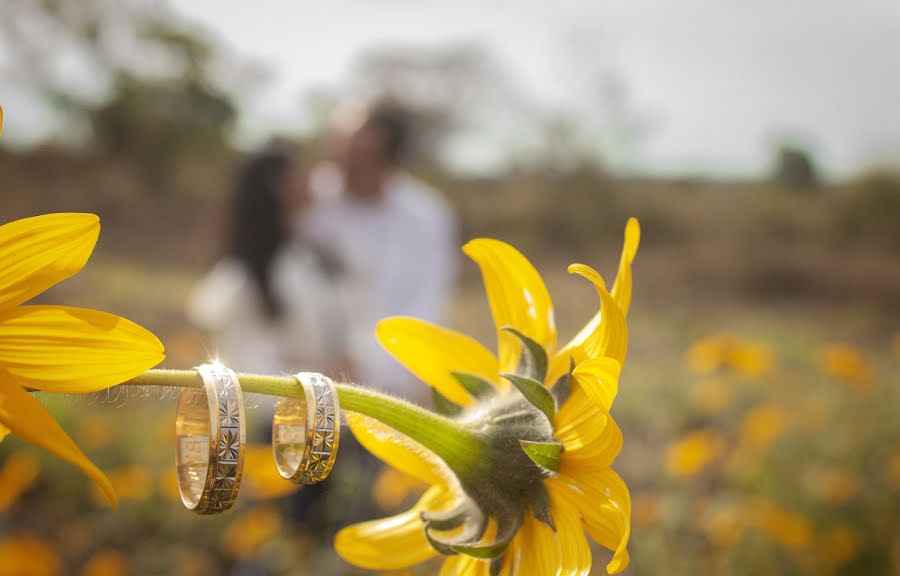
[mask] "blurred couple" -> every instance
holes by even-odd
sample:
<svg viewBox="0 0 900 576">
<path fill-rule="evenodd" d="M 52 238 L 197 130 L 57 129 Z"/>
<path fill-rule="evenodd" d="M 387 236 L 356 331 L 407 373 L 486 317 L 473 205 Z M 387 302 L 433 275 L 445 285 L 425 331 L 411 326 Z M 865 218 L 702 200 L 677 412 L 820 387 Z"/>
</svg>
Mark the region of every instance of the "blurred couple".
<svg viewBox="0 0 900 576">
<path fill-rule="evenodd" d="M 209 333 L 220 359 L 239 372 L 286 373 L 309 370 L 347 378 L 424 404 L 430 401 L 425 388 L 379 347 L 374 336 L 375 325 L 383 316 L 410 315 L 434 322 L 442 321 L 454 288 L 457 269 L 457 225 L 455 213 L 439 193 L 400 168 L 410 133 L 409 118 L 402 109 L 384 103 L 370 107 L 354 126 L 333 133 L 329 160 L 315 167 L 288 149 L 268 149 L 247 160 L 236 179 L 222 258 L 192 292 L 187 307 L 189 321 Z"/>
</svg>

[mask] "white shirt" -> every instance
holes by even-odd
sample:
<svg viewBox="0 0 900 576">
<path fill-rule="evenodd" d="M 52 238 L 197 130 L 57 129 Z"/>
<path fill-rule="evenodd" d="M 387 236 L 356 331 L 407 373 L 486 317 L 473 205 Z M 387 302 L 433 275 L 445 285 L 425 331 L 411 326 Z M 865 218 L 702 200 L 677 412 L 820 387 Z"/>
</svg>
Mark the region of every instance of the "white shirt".
<svg viewBox="0 0 900 576">
<path fill-rule="evenodd" d="M 282 307 L 280 317 L 273 320 L 265 313 L 264 303 L 256 282 L 244 264 L 236 259 L 228 257 L 221 259 L 203 280 L 194 287 L 188 299 L 186 310 L 188 318 L 194 325 L 210 332 L 213 339 L 213 352 L 228 366 L 234 370 L 270 374 L 292 373 L 299 371 L 321 371 L 344 352 L 345 322 L 335 288 L 322 271 L 316 255 L 299 243 L 290 243 L 277 254 L 271 265 L 271 287 L 275 297 Z"/>
<path fill-rule="evenodd" d="M 339 173 L 331 166 L 318 167 L 312 180 L 317 206 L 303 217 L 303 229 L 320 245 L 332 250 L 346 267 L 349 286 L 344 290 L 349 328 L 349 352 L 357 369 L 359 383 L 374 386 L 409 399 L 428 402 L 431 397 L 427 389 L 380 347 L 375 338 L 375 326 L 380 319 L 397 315 L 412 316 L 438 323 L 443 321 L 455 284 L 458 266 L 457 223 L 454 210 L 437 191 L 406 173 L 397 172 L 386 183 L 381 197 L 374 199 L 357 199 L 346 194 Z"/>
</svg>

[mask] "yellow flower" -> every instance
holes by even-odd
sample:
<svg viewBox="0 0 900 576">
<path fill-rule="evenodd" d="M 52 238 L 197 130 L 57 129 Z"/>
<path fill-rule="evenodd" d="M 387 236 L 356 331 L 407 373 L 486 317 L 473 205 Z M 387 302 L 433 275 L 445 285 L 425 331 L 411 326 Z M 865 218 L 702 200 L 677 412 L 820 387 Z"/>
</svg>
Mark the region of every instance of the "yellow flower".
<svg viewBox="0 0 900 576">
<path fill-rule="evenodd" d="M 278 471 L 273 458 L 271 445 L 247 445 L 245 449 L 244 478 L 242 487 L 250 497 L 256 500 L 266 500 L 280 498 L 294 493 L 301 489 L 298 485 L 285 481 Z"/>
<path fill-rule="evenodd" d="M 777 544 L 789 550 L 798 551 L 809 547 L 813 540 L 813 531 L 809 521 L 804 517 L 791 511 L 784 509 L 772 502 L 759 499 L 749 503 L 745 511 L 751 524 Z"/>
<path fill-rule="evenodd" d="M 837 505 L 844 504 L 855 499 L 861 488 L 862 482 L 858 475 L 850 471 L 837 468 L 829 468 L 815 471 L 811 477 L 812 488 L 816 495 L 826 503 Z"/>
<path fill-rule="evenodd" d="M 688 351 L 686 358 L 688 366 L 692 371 L 701 374 L 708 374 L 720 369 L 730 370 L 739 376 L 746 378 L 758 377 L 770 372 L 774 364 L 774 355 L 770 347 L 763 343 L 750 341 L 731 333 L 720 333 L 696 342 Z"/>
<path fill-rule="evenodd" d="M 896 447 L 889 459 L 888 466 L 888 474 L 890 485 L 896 490 L 900 490 L 900 447 Z"/>
<path fill-rule="evenodd" d="M 135 464 L 108 470 L 108 477 L 119 499 L 139 502 L 148 500 L 154 491 L 153 477 L 147 468 Z M 100 490 L 95 490 L 94 495 L 95 499 L 100 500 L 104 497 Z"/>
<path fill-rule="evenodd" d="M 223 534 L 221 543 L 223 551 L 230 556 L 236 558 L 249 558 L 258 554 L 266 544 L 282 532 L 283 524 L 279 511 L 274 507 L 257 507 L 244 512 L 230 523 Z"/>
<path fill-rule="evenodd" d="M 162 344 L 149 332 L 124 318 L 96 311 L 69 307 L 23 304 L 53 285 L 78 272 L 89 258 L 97 239 L 100 227 L 98 218 L 91 214 L 52 214 L 15 221 L 0 227 L 0 439 L 10 432 L 78 466 L 97 483 L 111 503 L 115 504 L 115 495 L 109 480 L 83 453 L 27 389 L 71 393 L 97 391 L 125 381 L 156 365 L 164 358 Z"/>
<path fill-rule="evenodd" d="M 403 503 L 413 494 L 420 493 L 425 486 L 419 479 L 403 473 L 391 467 L 384 467 L 375 481 L 372 491 L 373 500 L 380 510 L 385 511 L 395 509 Z"/>
<path fill-rule="evenodd" d="M 609 413 L 618 388 L 618 377 L 627 352 L 626 316 L 631 300 L 631 267 L 639 242 L 639 225 L 633 218 L 628 224 L 616 281 L 610 292 L 597 271 L 577 263 L 568 270 L 591 280 L 601 300 L 601 311 L 566 345 L 558 349 L 552 302 L 541 277 L 525 257 L 510 246 L 496 240 L 480 239 L 469 242 L 462 250 L 480 266 L 497 333 L 498 355 L 468 336 L 412 318 L 393 318 L 382 321 L 376 331 L 381 344 L 420 379 L 434 388 L 443 404 L 454 403 L 462 410 L 456 417 L 488 450 L 477 454 L 471 469 L 454 468 L 419 443 L 372 418 L 348 413 L 349 426 L 361 444 L 388 464 L 430 486 L 412 510 L 392 517 L 351 526 L 338 533 L 334 547 L 345 560 L 367 569 L 400 570 L 445 553 L 441 575 L 582 575 L 591 571 L 591 551 L 584 531 L 614 554 L 606 569 L 615 574 L 627 567 L 631 504 L 627 486 L 610 467 L 622 446 L 622 435 Z"/>
<path fill-rule="evenodd" d="M 33 483 L 39 474 L 41 469 L 40 462 L 32 455 L 22 451 L 16 451 L 8 456 L 0 472 L 0 512 L 6 511 Z"/>
<path fill-rule="evenodd" d="M 670 445 L 667 451 L 665 463 L 667 472 L 674 477 L 686 477 L 695 475 L 720 458 L 725 449 L 725 442 L 718 434 L 711 430 L 704 429 L 692 432 Z"/>
<path fill-rule="evenodd" d="M 59 556 L 50 544 L 42 540 L 32 537 L 23 537 L 21 538 L 12 538 L 0 541 L 0 576 L 51 576 L 61 573 L 61 562 Z"/>
<path fill-rule="evenodd" d="M 788 419 L 784 409 L 775 403 L 767 403 L 755 408 L 746 414 L 741 423 L 739 444 L 741 448 L 753 450 L 763 450 L 769 446 L 783 434 L 787 426 Z"/>
<path fill-rule="evenodd" d="M 859 546 L 859 541 L 857 536 L 848 528 L 839 526 L 831 529 L 826 532 L 821 536 L 819 545 L 821 556 L 829 566 L 842 566 L 846 564 L 855 557 Z"/>
<path fill-rule="evenodd" d="M 125 554 L 116 550 L 102 550 L 92 555 L 79 572 L 79 576 L 124 576 L 129 573 L 128 566 L 128 559 Z"/>
<path fill-rule="evenodd" d="M 857 394 L 865 395 L 872 391 L 874 375 L 874 370 L 865 354 L 860 350 L 847 344 L 836 343 L 823 346 L 819 352 L 819 367 L 825 373 L 836 378 Z"/>
</svg>

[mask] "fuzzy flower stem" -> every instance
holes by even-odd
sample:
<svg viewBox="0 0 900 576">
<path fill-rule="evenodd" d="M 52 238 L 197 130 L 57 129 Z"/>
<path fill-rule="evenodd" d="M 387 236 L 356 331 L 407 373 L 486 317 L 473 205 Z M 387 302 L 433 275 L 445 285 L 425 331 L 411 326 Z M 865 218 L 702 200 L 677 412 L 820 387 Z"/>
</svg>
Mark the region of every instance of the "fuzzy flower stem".
<svg viewBox="0 0 900 576">
<path fill-rule="evenodd" d="M 413 439 L 443 459 L 450 468 L 459 471 L 470 470 L 477 465 L 485 451 L 483 440 L 455 421 L 403 400 L 368 389 L 345 383 L 336 383 L 341 409 L 370 417 Z M 244 392 L 286 397 L 302 398 L 301 388 L 293 377 L 260 375 L 239 373 L 238 378 Z M 149 371 L 123 384 L 128 385 L 196 388 L 202 387 L 202 382 L 197 372 L 192 370 L 156 370 Z"/>
</svg>

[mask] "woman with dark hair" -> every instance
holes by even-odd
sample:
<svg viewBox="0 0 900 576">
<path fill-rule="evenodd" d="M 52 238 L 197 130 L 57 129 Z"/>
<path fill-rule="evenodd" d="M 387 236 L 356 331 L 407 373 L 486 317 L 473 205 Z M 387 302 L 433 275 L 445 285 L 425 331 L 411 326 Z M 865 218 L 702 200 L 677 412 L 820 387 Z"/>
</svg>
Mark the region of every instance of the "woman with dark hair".
<svg viewBox="0 0 900 576">
<path fill-rule="evenodd" d="M 340 370 L 344 348 L 344 321 L 337 295 L 335 266 L 295 230 L 298 212 L 305 210 L 309 201 L 307 170 L 291 153 L 280 149 L 270 149 L 248 159 L 240 169 L 232 196 L 223 256 L 203 281 L 196 286 L 189 297 L 187 313 L 192 323 L 210 333 L 216 354 L 235 370 L 270 373 L 305 370 L 326 371 Z"/>
</svg>

